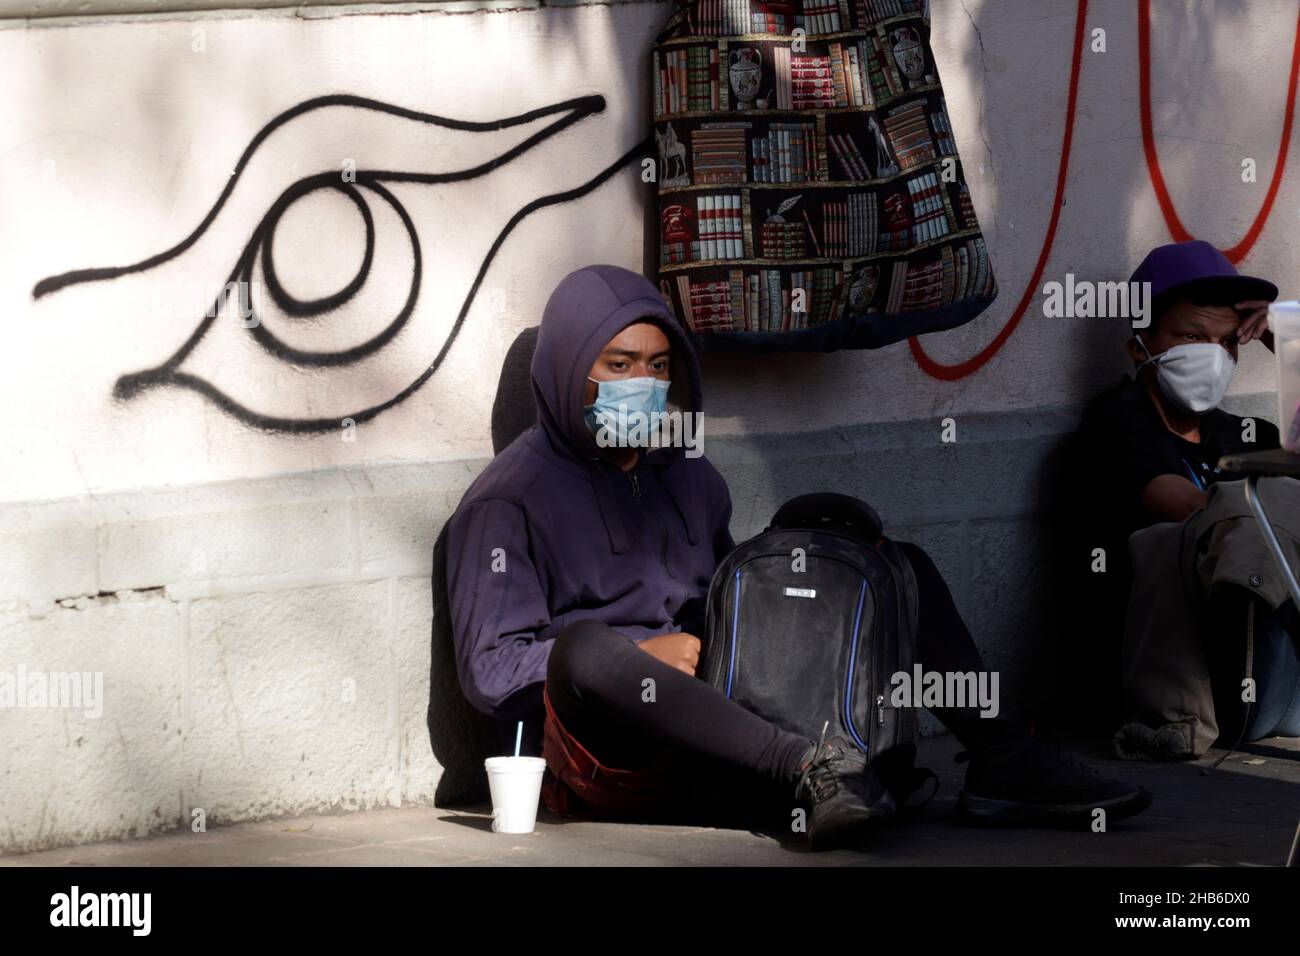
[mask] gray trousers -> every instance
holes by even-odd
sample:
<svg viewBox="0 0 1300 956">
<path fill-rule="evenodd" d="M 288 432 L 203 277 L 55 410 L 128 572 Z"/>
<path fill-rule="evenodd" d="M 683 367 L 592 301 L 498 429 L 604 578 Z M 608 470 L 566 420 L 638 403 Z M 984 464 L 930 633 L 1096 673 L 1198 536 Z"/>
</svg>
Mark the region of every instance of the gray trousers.
<svg viewBox="0 0 1300 956">
<path fill-rule="evenodd" d="M 1128 543 L 1134 578 L 1127 611 L 1123 650 L 1123 682 L 1126 708 L 1135 724 L 1159 732 L 1160 745 L 1146 749 L 1160 749 L 1171 755 L 1200 756 L 1206 752 L 1220 733 L 1215 715 L 1206 642 L 1224 638 L 1209 631 L 1208 603 L 1217 588 L 1229 584 L 1251 591 L 1275 610 L 1290 597 L 1244 495 L 1244 480 L 1212 484 L 1206 506 L 1181 522 L 1157 524 L 1132 534 Z M 1300 568 L 1300 480 L 1275 476 L 1258 481 L 1258 492 L 1292 568 Z"/>
</svg>

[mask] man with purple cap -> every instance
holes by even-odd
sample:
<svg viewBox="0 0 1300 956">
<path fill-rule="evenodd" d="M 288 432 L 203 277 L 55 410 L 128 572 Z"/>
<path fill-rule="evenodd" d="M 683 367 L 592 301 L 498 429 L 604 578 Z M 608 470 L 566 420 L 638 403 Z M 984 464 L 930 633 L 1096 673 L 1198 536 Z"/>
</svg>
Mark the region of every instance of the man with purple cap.
<svg viewBox="0 0 1300 956">
<path fill-rule="evenodd" d="M 1259 531 L 1249 525 L 1243 496 L 1215 486 L 1235 478 L 1218 467 L 1221 456 L 1279 448 L 1279 430 L 1266 420 L 1235 415 L 1219 407 L 1234 376 L 1240 347 L 1256 339 L 1273 349 L 1266 314 L 1279 289 L 1268 280 L 1241 275 L 1218 249 L 1202 240 L 1163 245 L 1151 251 L 1134 272 L 1129 283 L 1149 283 L 1148 310 L 1124 345 L 1135 371 L 1091 401 L 1080 429 L 1071 473 L 1106 476 L 1071 495 L 1094 564 L 1081 596 L 1088 620 L 1106 719 L 1131 718 L 1116 738 L 1117 751 L 1186 758 L 1199 757 L 1232 722 L 1233 696 L 1239 689 L 1244 648 L 1221 634 L 1242 631 L 1244 595 L 1218 585 L 1256 579 L 1267 558 L 1255 546 Z M 1279 590 L 1271 606 L 1287 627 L 1296 613 Z M 1294 496 L 1296 482 L 1280 478 L 1269 493 Z M 1235 520 L 1240 536 L 1224 534 Z M 1221 704 L 1216 729 L 1214 692 Z M 1200 624 L 1216 633 L 1208 639 Z"/>
</svg>

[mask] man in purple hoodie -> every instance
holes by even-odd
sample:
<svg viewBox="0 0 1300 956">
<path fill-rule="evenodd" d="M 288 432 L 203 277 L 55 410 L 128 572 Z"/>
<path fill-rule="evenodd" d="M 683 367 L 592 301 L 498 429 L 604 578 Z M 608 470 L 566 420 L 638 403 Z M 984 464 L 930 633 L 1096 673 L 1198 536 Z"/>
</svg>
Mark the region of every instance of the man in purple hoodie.
<svg viewBox="0 0 1300 956">
<path fill-rule="evenodd" d="M 677 412 L 702 412 L 701 374 L 695 351 L 656 288 L 641 276 L 613 265 L 596 265 L 573 272 L 559 283 L 545 308 L 531 370 L 539 420 L 494 459 L 467 490 L 448 527 L 448 595 L 460 683 L 472 706 L 499 719 L 512 742 L 516 720 L 529 728 L 525 754 L 543 750 L 548 762 L 547 805 L 560 812 L 636 812 L 663 818 L 789 822 L 794 803 L 806 808 L 808 838 L 815 849 L 837 845 L 895 813 L 915 784 L 910 753 L 867 756 L 840 736 L 819 742 L 779 729 L 695 677 L 707 592 L 716 564 L 735 546 L 729 530 L 732 505 L 725 481 L 697 448 L 601 446 L 596 414 L 617 408 L 662 411 L 675 384 Z M 975 708 L 934 710 L 972 756 L 960 806 L 977 817 L 1015 822 L 1086 823 L 1102 807 L 1112 820 L 1144 810 L 1151 796 L 1141 787 L 1105 780 L 1011 721 L 982 719 Z M 918 658 L 931 671 L 982 671 L 979 655 L 932 560 L 916 545 L 903 544 L 916 571 L 919 589 Z M 654 680 L 654 703 L 644 698 L 647 678 Z"/>
</svg>

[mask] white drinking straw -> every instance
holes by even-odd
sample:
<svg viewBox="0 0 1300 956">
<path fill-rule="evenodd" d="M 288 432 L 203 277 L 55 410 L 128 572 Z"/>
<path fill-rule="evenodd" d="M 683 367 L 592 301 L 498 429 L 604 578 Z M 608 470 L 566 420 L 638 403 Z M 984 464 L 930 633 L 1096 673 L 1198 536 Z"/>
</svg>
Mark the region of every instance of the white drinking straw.
<svg viewBox="0 0 1300 956">
<path fill-rule="evenodd" d="M 521 719 L 517 725 L 516 739 L 514 756 L 519 757 L 520 753 L 521 741 L 523 726 L 523 722 Z"/>
</svg>

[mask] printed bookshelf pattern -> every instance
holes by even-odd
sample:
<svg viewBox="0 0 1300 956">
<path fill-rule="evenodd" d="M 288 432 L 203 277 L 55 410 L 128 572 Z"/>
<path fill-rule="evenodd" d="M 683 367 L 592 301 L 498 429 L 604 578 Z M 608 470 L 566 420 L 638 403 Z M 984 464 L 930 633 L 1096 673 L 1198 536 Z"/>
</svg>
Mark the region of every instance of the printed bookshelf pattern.
<svg viewBox="0 0 1300 956">
<path fill-rule="evenodd" d="M 956 151 L 952 128 L 929 45 L 929 10 L 925 0 L 695 0 L 673 20 L 651 52 L 659 182 L 660 290 L 689 328 L 697 332 L 784 331 L 807 328 L 849 317 L 937 310 L 966 298 L 993 296 L 996 285 Z"/>
</svg>

